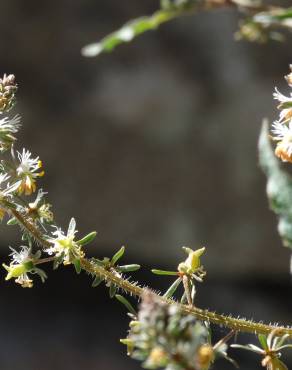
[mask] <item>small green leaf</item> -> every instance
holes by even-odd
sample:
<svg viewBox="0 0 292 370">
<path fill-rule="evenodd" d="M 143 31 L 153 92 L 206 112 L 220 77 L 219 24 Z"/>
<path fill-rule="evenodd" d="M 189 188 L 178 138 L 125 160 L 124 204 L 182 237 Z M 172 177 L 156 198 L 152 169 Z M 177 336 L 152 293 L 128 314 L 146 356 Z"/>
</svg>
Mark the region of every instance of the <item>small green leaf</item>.
<svg viewBox="0 0 292 370">
<path fill-rule="evenodd" d="M 178 272 L 176 271 L 169 271 L 154 269 L 153 269 L 150 271 L 154 274 L 159 275 L 177 276 L 178 274 Z"/>
<path fill-rule="evenodd" d="M 34 267 L 34 272 L 38 274 L 42 282 L 43 284 L 47 278 L 47 276 L 44 270 L 43 270 L 39 268 Z"/>
<path fill-rule="evenodd" d="M 16 218 L 12 217 L 11 219 L 7 221 L 7 225 L 9 225 L 9 226 L 18 224 L 18 222 Z"/>
<path fill-rule="evenodd" d="M 179 278 L 174 281 L 174 282 L 163 295 L 163 297 L 167 298 L 171 298 L 179 286 L 182 281 L 182 280 L 183 279 Z"/>
<path fill-rule="evenodd" d="M 109 290 L 110 299 L 111 298 L 113 298 L 116 294 L 117 289 L 116 285 L 112 284 L 111 283 Z"/>
<path fill-rule="evenodd" d="M 185 304 L 187 303 L 187 297 L 185 292 L 184 292 L 181 298 L 180 303 Z"/>
<path fill-rule="evenodd" d="M 139 270 L 141 266 L 137 264 L 128 264 L 130 265 L 117 266 L 116 269 L 117 271 L 122 272 L 131 272 Z"/>
<path fill-rule="evenodd" d="M 88 244 L 94 240 L 97 234 L 97 232 L 93 231 L 95 232 L 92 232 L 88 234 L 84 237 L 81 239 L 77 241 L 77 243 L 79 246 L 83 246 L 87 244 Z"/>
<path fill-rule="evenodd" d="M 123 256 L 125 251 L 125 247 L 123 245 L 119 250 L 119 251 L 115 253 L 111 260 L 112 265 L 115 265 L 119 259 Z"/>
<path fill-rule="evenodd" d="M 96 276 L 94 280 L 93 279 L 92 287 L 97 287 L 103 280 L 103 278 L 99 276 Z"/>
<path fill-rule="evenodd" d="M 79 259 L 75 259 L 73 263 L 77 274 L 80 274 L 82 267 L 81 269 L 81 264 Z"/>
<path fill-rule="evenodd" d="M 137 312 L 136 311 L 129 301 L 124 297 L 118 294 L 116 294 L 115 297 L 118 301 L 122 303 L 127 309 L 127 310 L 135 316 L 137 316 Z"/>
<path fill-rule="evenodd" d="M 92 260 L 97 266 L 101 266 L 101 267 L 105 266 L 105 262 L 99 259 L 95 258 L 92 259 Z"/>
<path fill-rule="evenodd" d="M 268 350 L 267 337 L 265 335 L 261 334 L 259 334 L 258 337 L 258 339 L 261 345 L 264 350 Z"/>
</svg>

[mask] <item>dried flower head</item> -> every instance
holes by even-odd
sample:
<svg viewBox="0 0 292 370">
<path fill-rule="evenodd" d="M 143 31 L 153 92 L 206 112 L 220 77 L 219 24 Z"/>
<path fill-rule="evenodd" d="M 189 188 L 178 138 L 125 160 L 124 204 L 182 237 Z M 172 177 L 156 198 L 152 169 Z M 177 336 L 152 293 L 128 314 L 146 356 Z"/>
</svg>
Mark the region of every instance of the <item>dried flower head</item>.
<svg viewBox="0 0 292 370">
<path fill-rule="evenodd" d="M 1 113 L 6 112 L 8 112 L 13 106 L 15 102 L 15 94 L 17 90 L 17 85 L 15 82 L 15 76 L 11 74 L 9 75 L 4 74 L 3 78 L 1 79 L 0 80 L 0 111 Z"/>
</svg>

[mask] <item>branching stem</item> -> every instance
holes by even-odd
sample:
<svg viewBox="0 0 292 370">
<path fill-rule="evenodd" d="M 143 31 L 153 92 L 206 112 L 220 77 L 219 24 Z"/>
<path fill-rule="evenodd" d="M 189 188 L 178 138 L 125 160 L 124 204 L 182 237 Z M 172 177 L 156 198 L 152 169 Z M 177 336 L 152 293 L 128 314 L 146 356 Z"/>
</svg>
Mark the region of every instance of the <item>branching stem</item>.
<svg viewBox="0 0 292 370">
<path fill-rule="evenodd" d="M 285 327 L 253 322 L 248 320 L 223 315 L 193 306 L 180 304 L 171 299 L 168 299 L 161 296 L 158 296 L 161 301 L 171 305 L 172 304 L 178 304 L 180 307 L 182 312 L 196 316 L 200 320 L 211 322 L 211 323 L 228 328 L 236 332 L 242 332 L 260 334 L 268 334 L 277 327 L 279 335 L 289 334 L 292 338 L 292 327 Z M 127 280 L 112 272 L 107 270 L 102 267 L 95 264 L 85 257 L 80 260 L 82 269 L 83 269 L 90 274 L 99 276 L 108 282 L 110 282 L 127 293 L 136 297 L 141 297 L 147 288 L 143 288 Z M 37 228 L 12 206 L 8 201 L 2 202 L 1 206 L 6 209 L 6 211 L 14 216 L 25 230 L 30 233 L 32 237 L 46 249 L 51 246 L 49 241 L 45 239 Z M 52 261 L 54 259 L 50 257 L 46 259 L 40 260 L 43 263 Z"/>
</svg>

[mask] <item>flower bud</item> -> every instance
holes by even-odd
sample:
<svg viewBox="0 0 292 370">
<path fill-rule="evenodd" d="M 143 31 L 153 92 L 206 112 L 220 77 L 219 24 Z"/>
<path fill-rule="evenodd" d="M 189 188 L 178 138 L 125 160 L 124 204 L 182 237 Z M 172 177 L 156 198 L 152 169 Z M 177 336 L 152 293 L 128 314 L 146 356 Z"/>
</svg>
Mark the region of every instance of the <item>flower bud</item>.
<svg viewBox="0 0 292 370">
<path fill-rule="evenodd" d="M 199 369 L 204 370 L 210 369 L 209 368 L 211 364 L 214 359 L 214 351 L 212 346 L 208 344 L 203 344 L 205 345 L 200 346 L 197 352 L 197 360 L 199 367 Z"/>
<path fill-rule="evenodd" d="M 187 259 L 183 262 L 178 265 L 178 271 L 182 273 L 192 274 L 193 273 L 200 267 L 200 256 L 204 253 L 205 249 L 205 247 L 199 249 L 194 251 L 191 249 L 187 247 L 183 247 L 184 251 L 189 254 L 188 255 Z"/>
</svg>

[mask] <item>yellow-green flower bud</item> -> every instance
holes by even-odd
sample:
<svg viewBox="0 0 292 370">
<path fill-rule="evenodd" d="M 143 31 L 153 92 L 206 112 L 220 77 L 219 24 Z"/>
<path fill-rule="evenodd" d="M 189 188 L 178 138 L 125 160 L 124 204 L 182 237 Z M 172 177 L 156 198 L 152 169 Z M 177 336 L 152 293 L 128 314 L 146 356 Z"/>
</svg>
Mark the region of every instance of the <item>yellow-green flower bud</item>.
<svg viewBox="0 0 292 370">
<path fill-rule="evenodd" d="M 205 370 L 209 369 L 209 368 L 211 364 L 214 360 L 214 350 L 212 346 L 208 344 L 202 344 L 204 345 L 200 346 L 197 352 L 197 361 L 200 369 Z"/>
<path fill-rule="evenodd" d="M 205 247 L 199 249 L 194 251 L 190 248 L 186 247 L 183 247 L 183 249 L 188 255 L 187 259 L 183 262 L 178 265 L 178 271 L 182 273 L 192 274 L 193 273 L 200 267 L 200 256 L 204 253 L 205 249 Z"/>
<path fill-rule="evenodd" d="M 8 272 L 7 276 L 6 276 L 5 280 L 9 280 L 12 278 L 17 278 L 22 275 L 32 270 L 34 266 L 33 262 L 31 261 L 27 261 L 29 262 L 24 262 L 24 263 L 7 266 L 6 264 L 3 264 L 3 266 Z"/>
<path fill-rule="evenodd" d="M 25 266 L 23 264 L 13 265 L 11 267 L 4 264 L 3 263 L 3 267 L 8 271 L 8 273 L 5 279 L 5 280 L 9 280 L 12 278 L 16 278 L 28 271 L 27 270 Z"/>
<path fill-rule="evenodd" d="M 130 338 L 126 338 L 124 339 L 120 339 L 120 342 L 125 345 L 127 346 L 127 354 L 130 356 L 133 352 L 134 348 L 134 344 L 133 340 L 129 339 Z"/>
</svg>

